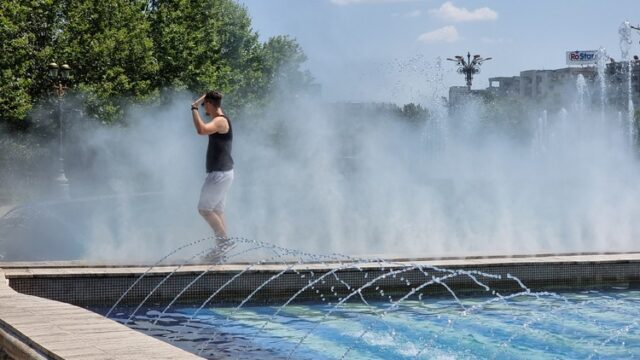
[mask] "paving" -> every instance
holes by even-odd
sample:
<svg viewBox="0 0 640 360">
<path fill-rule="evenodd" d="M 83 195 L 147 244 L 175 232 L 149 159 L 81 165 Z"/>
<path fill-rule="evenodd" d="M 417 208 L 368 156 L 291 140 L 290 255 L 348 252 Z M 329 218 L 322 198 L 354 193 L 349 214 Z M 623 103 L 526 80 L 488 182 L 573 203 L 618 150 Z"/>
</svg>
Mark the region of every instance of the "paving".
<svg viewBox="0 0 640 360">
<path fill-rule="evenodd" d="M 0 273 L 0 341 L 11 357 L 19 359 L 29 358 L 42 359 L 81 359 L 85 360 L 110 359 L 116 360 L 133 359 L 202 359 L 197 356 L 172 346 L 164 342 L 130 329 L 121 324 L 79 307 L 60 302 L 18 293 L 10 288 L 4 276 Z"/>
</svg>

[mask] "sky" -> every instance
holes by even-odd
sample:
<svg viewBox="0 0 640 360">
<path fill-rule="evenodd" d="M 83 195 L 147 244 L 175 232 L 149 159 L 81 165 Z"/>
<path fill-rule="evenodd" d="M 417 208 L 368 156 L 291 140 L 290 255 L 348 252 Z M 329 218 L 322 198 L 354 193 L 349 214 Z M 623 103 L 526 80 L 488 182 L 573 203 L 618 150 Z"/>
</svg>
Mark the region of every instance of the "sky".
<svg viewBox="0 0 640 360">
<path fill-rule="evenodd" d="M 623 21 L 629 20 L 633 26 L 640 24 L 640 4 L 637 0 L 595 1 L 542 0 L 530 1 L 496 0 L 484 1 L 400 0 L 237 0 L 246 6 L 253 20 L 253 27 L 264 41 L 274 35 L 289 35 L 297 40 L 309 58 L 305 66 L 322 86 L 322 97 L 329 101 L 386 101 L 401 104 L 411 102 L 428 103 L 430 98 L 445 95 L 449 86 L 464 85 L 464 78 L 455 72 L 455 64 L 444 59 L 457 55 L 478 54 L 493 59 L 483 64 L 481 71 L 474 80 L 473 88 L 487 88 L 489 77 L 518 75 L 520 71 L 534 69 L 553 69 L 565 67 L 565 52 L 571 50 L 595 50 L 603 46 L 611 57 L 618 59 L 620 55 L 618 28 Z M 640 54 L 640 32 L 635 31 L 631 54 Z"/>
</svg>

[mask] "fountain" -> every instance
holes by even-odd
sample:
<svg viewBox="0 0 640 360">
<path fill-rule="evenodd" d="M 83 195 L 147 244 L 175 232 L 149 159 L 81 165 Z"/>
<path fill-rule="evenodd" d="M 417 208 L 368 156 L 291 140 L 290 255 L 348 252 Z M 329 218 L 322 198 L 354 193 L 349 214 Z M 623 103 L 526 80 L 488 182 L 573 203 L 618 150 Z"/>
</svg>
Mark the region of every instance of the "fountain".
<svg viewBox="0 0 640 360">
<path fill-rule="evenodd" d="M 250 253 L 274 253 L 271 257 L 244 265 L 201 302 L 184 302 L 179 299 L 192 285 L 216 269 L 217 265 L 209 265 L 173 298 L 145 307 L 146 298 L 140 303 L 124 303 L 125 293 L 107 313 L 117 321 L 207 358 L 226 356 L 242 359 L 258 356 L 269 359 L 356 358 L 384 358 L 415 359 L 435 356 L 520 357 L 533 351 L 585 358 L 616 357 L 633 357 L 640 349 L 635 339 L 639 336 L 634 301 L 637 291 L 626 287 L 566 292 L 534 291 L 511 273 L 488 273 L 483 271 L 445 268 L 420 261 L 394 261 L 375 258 L 356 258 L 339 254 L 317 255 L 241 238 L 233 238 L 239 249 L 229 256 L 231 264 Z M 296 277 L 301 284 L 294 293 L 271 290 L 280 288 L 283 276 Z M 133 284 L 150 275 L 150 270 L 180 253 L 194 248 L 195 242 L 180 247 L 143 273 Z M 250 293 L 229 303 L 229 291 L 248 282 Z M 252 270 L 264 271 L 266 265 L 272 270 L 258 282 L 252 279 Z M 176 276 L 175 270 L 168 273 L 151 292 L 166 287 L 167 279 Z M 105 312 L 104 308 L 93 306 L 94 311 Z M 467 286 L 459 286 L 462 279 L 467 279 Z"/>
<path fill-rule="evenodd" d="M 600 100 L 601 116 L 603 122 L 605 119 L 605 114 L 607 102 L 607 91 L 606 68 L 606 63 L 609 58 L 605 49 L 601 47 L 598 51 L 597 62 L 597 69 L 598 79 L 600 87 Z"/>
<path fill-rule="evenodd" d="M 577 94 L 576 105 L 576 109 L 578 113 L 582 118 L 586 109 L 586 104 L 590 103 L 586 81 L 582 74 L 578 74 L 576 81 L 576 88 Z"/>
<path fill-rule="evenodd" d="M 198 234 L 184 189 L 193 189 L 195 162 L 166 161 L 179 170 L 156 163 L 148 179 L 176 192 L 154 192 L 38 203 L 16 209 L 0 219 L 5 230 L 23 229 L 22 220 L 36 226 L 43 213 L 77 239 L 66 255 L 113 261 L 144 256 L 158 260 L 124 277 L 106 280 L 110 294 L 93 291 L 85 296 L 103 297 L 105 303 L 82 304 L 121 323 L 208 358 L 431 358 L 435 357 L 524 358 L 534 354 L 547 357 L 604 358 L 636 357 L 640 355 L 636 278 L 620 274 L 628 263 L 606 263 L 607 272 L 597 274 L 584 264 L 579 277 L 570 271 L 573 259 L 550 264 L 525 254 L 597 253 L 633 251 L 640 231 L 637 225 L 640 168 L 626 140 L 635 138 L 633 119 L 611 109 L 606 51 L 599 49 L 596 92 L 581 74 L 575 78 L 575 103 L 539 109 L 507 101 L 499 107 L 475 98 L 450 117 L 439 97 L 443 71 L 440 59 L 433 66 L 437 74 L 431 78 L 430 117 L 421 123 L 410 123 L 376 109 L 364 115 L 301 101 L 266 109 L 259 122 L 246 120 L 234 124 L 240 135 L 237 159 L 240 174 L 233 190 L 229 217 L 237 230 L 250 235 L 229 239 L 238 245 L 225 264 L 199 263 L 215 239 L 206 236 L 161 254 L 164 250 Z M 183 125 L 175 125 L 175 114 L 168 112 L 152 119 L 167 137 L 165 150 L 134 128 L 127 142 L 151 147 L 140 152 L 138 146 L 127 149 L 136 168 L 150 152 L 167 159 L 187 159 L 198 143 L 183 143 Z M 628 23 L 620 28 L 621 45 L 628 43 Z M 633 115 L 634 106 L 629 88 L 627 115 Z M 405 63 L 412 73 L 425 70 Z M 23 290 L 36 289 L 24 280 Z M 631 87 L 631 62 L 626 83 Z M 95 229 L 114 230 L 106 235 Z"/>
<path fill-rule="evenodd" d="M 540 117 L 538 117 L 536 130 L 535 145 L 536 151 L 540 151 L 542 152 L 546 151 L 546 142 L 549 135 L 548 132 L 549 125 L 548 122 L 548 115 L 547 110 L 543 110 Z"/>
<path fill-rule="evenodd" d="M 569 291 L 537 290 L 520 276 L 506 270 L 492 271 L 438 265 L 439 259 L 401 261 L 368 256 L 320 255 L 272 243 L 232 238 L 240 246 L 229 257 L 229 265 L 207 264 L 196 270 L 188 270 L 203 251 L 191 242 L 170 254 L 191 250 L 175 267 L 149 285 L 145 297 L 131 295 L 168 256 L 148 268 L 109 309 L 95 305 L 92 309 L 124 324 L 205 357 L 268 358 L 280 359 L 307 358 L 430 358 L 439 356 L 498 357 L 523 358 L 534 352 L 548 356 L 570 356 L 579 358 L 634 357 L 640 353 L 637 313 L 633 300 L 637 293 L 633 283 Z M 443 185 L 428 176 L 412 184 L 410 194 L 430 210 L 423 220 L 431 225 L 405 234 L 403 239 L 444 230 L 450 247 L 469 246 L 468 239 L 495 244 L 495 237 L 508 240 L 523 234 L 523 243 L 532 240 L 534 252 L 546 249 L 553 253 L 569 251 L 628 249 L 639 230 L 626 219 L 640 211 L 635 203 L 622 200 L 630 194 L 640 194 L 635 178 L 639 170 L 630 150 L 619 141 L 627 136 L 626 124 L 607 114 L 607 83 L 603 64 L 599 64 L 599 101 L 593 105 L 585 78 L 581 74 L 575 79 L 576 101 L 555 111 L 540 108 L 531 119 L 525 113 L 516 123 L 534 150 L 493 129 L 483 104 L 475 102 L 461 112 L 473 118 L 460 120 L 438 117 L 417 132 L 415 139 L 424 149 L 438 148 L 438 156 L 421 156 L 412 170 L 421 175 L 434 172 L 452 181 Z M 364 151 L 370 144 L 353 140 L 361 167 L 371 160 Z M 432 146 L 441 142 L 440 121 L 448 123 L 447 146 Z M 405 205 L 412 208 L 412 199 L 395 191 Z M 186 270 L 194 272 L 186 281 L 175 281 Z M 339 196 L 329 193 L 339 209 L 343 208 Z M 363 194 L 357 187 L 348 187 L 359 200 Z M 292 124 L 292 134 L 300 135 L 298 124 Z M 346 185 L 331 177 L 327 178 L 338 187 Z M 358 184 L 368 191 L 372 189 L 365 180 Z M 348 133 L 353 129 L 344 123 L 340 129 Z M 361 168 L 356 167 L 355 179 L 361 179 Z M 396 164 L 381 162 L 402 172 Z M 614 191 L 608 186 L 610 182 L 620 186 Z M 208 292 L 202 292 L 203 284 L 210 284 Z M 550 270 L 554 277 L 564 273 Z M 435 131 L 427 137 L 424 129 Z M 357 218 L 346 215 L 356 225 Z"/>
<path fill-rule="evenodd" d="M 619 28 L 620 43 L 621 57 L 622 61 L 627 63 L 626 70 L 627 77 L 626 78 L 627 86 L 626 90 L 627 94 L 627 119 L 629 140 L 629 144 L 634 145 L 636 137 L 635 131 L 635 123 L 634 121 L 635 109 L 633 101 L 632 75 L 633 71 L 633 64 L 629 56 L 630 47 L 633 42 L 631 38 L 631 26 L 629 21 L 624 21 Z"/>
</svg>

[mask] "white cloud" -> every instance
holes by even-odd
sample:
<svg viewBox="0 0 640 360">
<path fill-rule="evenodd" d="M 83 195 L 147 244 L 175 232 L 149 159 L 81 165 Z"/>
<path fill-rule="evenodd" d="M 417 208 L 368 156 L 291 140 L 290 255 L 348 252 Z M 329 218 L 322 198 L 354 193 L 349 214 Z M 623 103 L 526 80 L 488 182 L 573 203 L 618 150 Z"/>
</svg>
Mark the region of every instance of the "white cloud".
<svg viewBox="0 0 640 360">
<path fill-rule="evenodd" d="M 435 30 L 433 31 L 422 34 L 418 37 L 417 41 L 426 43 L 447 42 L 449 43 L 457 41 L 460 38 L 458 34 L 457 29 L 453 26 L 449 25 Z"/>
<path fill-rule="evenodd" d="M 378 3 L 394 3 L 412 1 L 417 1 L 415 0 L 330 0 L 332 4 L 341 5 L 350 5 L 359 4 Z"/>
<path fill-rule="evenodd" d="M 484 21 L 494 21 L 499 17 L 497 12 L 487 7 L 484 7 L 473 10 L 469 10 L 465 8 L 457 8 L 450 0 L 441 5 L 438 9 L 433 9 L 429 10 L 429 13 L 435 16 L 448 21 L 459 22 Z"/>
</svg>

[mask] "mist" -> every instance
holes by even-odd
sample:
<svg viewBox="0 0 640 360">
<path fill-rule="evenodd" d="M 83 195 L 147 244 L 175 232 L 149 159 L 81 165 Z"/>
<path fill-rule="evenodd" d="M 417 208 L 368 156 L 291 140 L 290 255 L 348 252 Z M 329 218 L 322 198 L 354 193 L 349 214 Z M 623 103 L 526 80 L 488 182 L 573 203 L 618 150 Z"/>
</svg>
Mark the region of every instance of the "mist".
<svg viewBox="0 0 640 360">
<path fill-rule="evenodd" d="M 492 112 L 487 105 L 476 101 L 450 116 L 435 95 L 422 103 L 431 111 L 427 120 L 414 122 L 363 105 L 325 102 L 307 98 L 274 98 L 271 103 L 251 115 L 230 113 L 234 131 L 235 179 L 228 196 L 226 212 L 229 235 L 321 254 L 378 255 L 389 257 L 415 257 L 616 251 L 638 250 L 633 241 L 640 235 L 639 168 L 635 151 L 620 115 L 575 103 L 553 112 L 532 107 L 525 113 Z M 66 137 L 67 168 L 71 195 L 69 200 L 34 200 L 3 218 L 0 249 L 6 260 L 78 259 L 111 262 L 155 261 L 180 246 L 214 235 L 195 208 L 205 173 L 204 165 L 207 137 L 196 135 L 188 108 L 196 94 L 176 94 L 167 104 L 132 107 L 125 115 L 127 126 L 104 128 L 76 113 Z M 214 245 L 210 239 L 194 245 L 194 250 Z"/>
<path fill-rule="evenodd" d="M 324 252 L 394 256 L 436 256 L 611 251 L 634 250 L 634 241 L 640 230 L 634 219 L 640 214 L 640 207 L 634 200 L 639 193 L 637 162 L 623 124 L 590 111 L 522 114 L 522 134 L 517 136 L 504 129 L 507 119 L 481 119 L 482 104 L 472 104 L 458 117 L 434 118 L 418 126 L 391 117 L 367 118 L 336 116 L 332 109 L 306 104 L 289 110 L 286 126 L 269 118 L 253 131 L 241 129 L 250 135 L 237 153 L 238 163 L 235 206 L 230 207 L 233 222 L 252 237 L 286 246 Z M 277 146 L 270 146 L 268 128 L 284 128 Z M 254 149 L 245 153 L 247 143 Z"/>
</svg>

